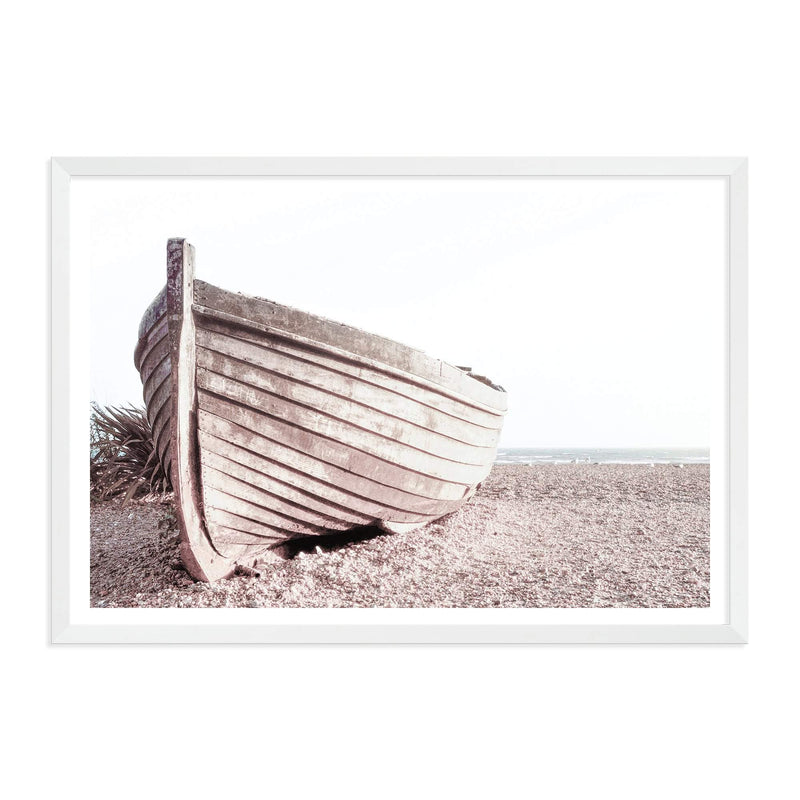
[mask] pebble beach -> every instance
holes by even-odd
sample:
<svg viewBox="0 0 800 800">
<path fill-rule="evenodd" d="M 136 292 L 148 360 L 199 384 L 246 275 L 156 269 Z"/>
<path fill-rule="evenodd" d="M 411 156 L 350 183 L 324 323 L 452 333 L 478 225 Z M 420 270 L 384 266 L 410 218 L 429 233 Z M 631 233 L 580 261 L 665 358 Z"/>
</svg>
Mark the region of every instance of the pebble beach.
<svg viewBox="0 0 800 800">
<path fill-rule="evenodd" d="M 267 557 L 257 576 L 238 575 L 212 584 L 194 582 L 183 569 L 178 552 L 178 536 L 170 501 L 149 499 L 123 505 L 117 500 L 91 503 L 90 603 L 92 607 L 526 607 L 548 608 L 633 607 L 707 607 L 709 603 L 709 465 L 550 464 L 546 465 L 496 465 L 471 501 L 457 512 L 416 531 L 388 536 L 371 529 L 351 537 L 321 538 Z"/>
</svg>

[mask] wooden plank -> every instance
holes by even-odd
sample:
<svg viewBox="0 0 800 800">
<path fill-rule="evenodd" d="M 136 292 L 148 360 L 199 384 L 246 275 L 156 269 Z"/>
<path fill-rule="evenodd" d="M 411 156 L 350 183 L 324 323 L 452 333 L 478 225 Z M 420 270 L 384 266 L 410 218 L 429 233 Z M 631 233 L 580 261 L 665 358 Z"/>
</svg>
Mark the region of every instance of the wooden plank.
<svg viewBox="0 0 800 800">
<path fill-rule="evenodd" d="M 311 524 L 297 519 L 283 516 L 269 508 L 263 507 L 242 498 L 236 497 L 213 487 L 205 486 L 203 490 L 206 512 L 210 509 L 228 512 L 247 519 L 267 525 L 290 534 L 319 535 L 330 529 L 323 526 Z"/>
<path fill-rule="evenodd" d="M 158 344 L 164 337 L 168 337 L 168 321 L 166 315 L 159 320 L 151 331 L 143 339 L 138 342 L 135 352 L 134 359 L 134 363 L 138 371 L 142 373 L 142 366 L 148 355 L 154 346 Z"/>
<path fill-rule="evenodd" d="M 356 486 L 362 485 L 366 496 L 392 504 L 404 495 L 416 496 L 434 501 L 460 501 L 472 485 L 483 479 L 488 471 L 476 471 L 475 480 L 463 484 L 431 477 L 335 443 L 311 432 L 299 430 L 279 419 L 271 418 L 201 390 L 199 394 L 199 427 L 222 438 L 231 433 L 218 420 L 236 425 L 234 442 L 239 446 L 279 460 L 288 467 L 315 474 L 317 469 L 323 469 L 322 478 L 338 485 L 343 472 L 350 473 Z M 380 486 L 386 489 L 385 498 Z"/>
<path fill-rule="evenodd" d="M 276 414 L 303 427 L 322 431 L 328 436 L 379 455 L 407 463 L 413 458 L 421 471 L 428 471 L 424 465 L 431 461 L 427 456 L 475 466 L 485 463 L 494 453 L 494 446 L 480 447 L 457 440 L 391 415 L 304 382 L 297 381 L 200 347 L 197 352 L 198 386 L 227 396 L 270 414 Z M 412 453 L 395 453 L 405 447 L 420 451 L 419 455 Z"/>
<path fill-rule="evenodd" d="M 138 363 L 140 349 L 146 346 L 147 336 L 166 314 L 167 301 L 166 294 L 166 285 L 158 294 L 145 312 L 141 320 L 138 331 L 138 341 L 136 349 L 134 353 L 134 364 Z"/>
<path fill-rule="evenodd" d="M 172 405 L 169 399 L 162 407 L 151 428 L 151 434 L 156 447 L 161 452 L 161 447 L 169 447 L 169 436 L 171 431 L 172 419 Z"/>
<path fill-rule="evenodd" d="M 467 402 L 463 398 L 436 385 L 413 380 L 406 374 L 389 371 L 362 360 L 354 359 L 351 355 L 327 350 L 319 344 L 309 344 L 296 336 L 288 337 L 263 325 L 258 328 L 246 327 L 212 315 L 204 307 L 195 306 L 198 335 L 206 331 L 256 345 L 269 347 L 271 351 L 284 354 L 290 358 L 323 368 L 329 372 L 377 386 L 458 419 L 494 431 L 502 425 L 504 412 L 493 408 L 486 408 Z"/>
<path fill-rule="evenodd" d="M 273 547 L 287 541 L 291 536 L 282 531 L 274 530 L 262 525 L 210 508 L 205 521 L 215 550 L 233 563 L 253 564 L 258 557 L 266 553 Z"/>
<path fill-rule="evenodd" d="M 223 471 L 204 463 L 202 469 L 203 498 L 208 502 L 208 491 L 214 489 L 236 498 L 268 510 L 291 522 L 299 522 L 330 530 L 343 530 L 372 520 L 357 520 L 347 519 L 327 513 L 330 509 L 322 512 L 285 498 L 274 492 L 268 491 L 252 483 L 243 480 L 229 471 Z"/>
<path fill-rule="evenodd" d="M 143 352 L 143 356 L 141 361 L 140 374 L 146 375 L 150 375 L 155 367 L 160 363 L 165 356 L 169 356 L 170 350 L 170 344 L 168 334 L 165 326 L 164 334 L 156 341 L 153 341 L 151 345 Z"/>
<path fill-rule="evenodd" d="M 278 502 L 287 504 L 288 514 L 293 507 L 321 514 L 322 518 L 335 519 L 353 525 L 373 524 L 375 517 L 366 515 L 345 506 L 334 503 L 285 481 L 275 477 L 276 467 L 263 459 L 249 459 L 251 464 L 266 465 L 266 470 L 256 469 L 219 454 L 202 445 L 209 440 L 205 437 L 201 442 L 201 457 L 204 468 L 209 468 L 225 478 L 232 477 L 261 491 L 262 500 L 255 500 L 265 505 L 270 497 L 277 498 Z M 212 475 L 210 481 L 224 490 L 227 486 Z M 204 475 L 204 487 L 207 482 Z"/>
<path fill-rule="evenodd" d="M 401 439 L 407 433 L 397 430 L 397 440 L 353 425 L 337 417 L 323 415 L 315 409 L 297 405 L 277 395 L 270 394 L 252 386 L 204 369 L 197 369 L 197 384 L 201 397 L 215 396 L 235 403 L 246 409 L 256 431 L 261 426 L 272 427 L 279 422 L 289 433 L 288 441 L 297 443 L 299 449 L 305 449 L 309 436 L 322 437 L 330 450 L 344 449 L 352 463 L 349 468 L 361 473 L 360 462 L 367 458 L 371 466 L 375 459 L 387 464 L 428 477 L 457 482 L 467 485 L 473 483 L 475 475 L 483 473 L 484 463 L 463 463 L 408 446 Z M 484 459 L 491 464 L 491 455 Z"/>
<path fill-rule="evenodd" d="M 221 356 L 229 359 L 232 371 L 243 363 L 271 374 L 313 387 L 319 387 L 329 394 L 362 406 L 383 417 L 395 417 L 407 424 L 471 446 L 492 448 L 496 446 L 499 436 L 498 429 L 479 426 L 386 388 L 290 355 L 272 348 L 269 339 L 258 344 L 197 327 L 198 365 L 216 371 Z M 262 372 L 255 372 L 262 382 L 269 381 Z M 449 400 L 450 406 L 455 406 L 457 401 Z"/>
<path fill-rule="evenodd" d="M 253 544 L 275 543 L 287 540 L 287 533 L 279 527 L 273 527 L 246 517 L 239 516 L 229 511 L 209 506 L 206 515 L 209 525 L 215 525 L 228 528 L 257 538 L 261 541 L 254 541 Z"/>
<path fill-rule="evenodd" d="M 139 339 L 144 338 L 147 332 L 151 330 L 160 318 L 167 313 L 167 286 L 165 285 L 158 293 L 145 312 L 140 323 L 138 334 Z"/>
<path fill-rule="evenodd" d="M 245 532 L 219 524 L 213 521 L 209 521 L 209 529 L 215 545 L 219 550 L 224 550 L 231 545 L 245 546 L 252 556 L 265 552 L 276 545 L 286 541 L 286 536 L 282 534 L 273 537 Z"/>
<path fill-rule="evenodd" d="M 208 453 L 243 466 L 250 472 L 269 477 L 293 487 L 305 496 L 318 498 L 322 502 L 374 519 L 386 516 L 409 522 L 420 520 L 429 521 L 444 513 L 448 513 L 460 506 L 460 501 L 436 501 L 388 488 L 307 456 L 299 458 L 291 468 L 278 460 L 292 456 L 292 451 L 279 445 L 272 447 L 266 444 L 267 457 L 233 443 L 242 439 L 243 430 L 218 418 L 212 418 L 221 430 L 222 439 L 204 430 L 205 421 L 201 410 L 198 434 L 202 458 L 206 459 Z M 373 498 L 376 494 L 384 499 L 379 503 Z M 298 470 L 298 462 L 304 467 Z"/>
<path fill-rule="evenodd" d="M 170 408 L 171 383 L 168 376 L 154 391 L 146 403 L 148 419 L 152 427 L 159 415 L 159 413 L 164 406 Z"/>
<path fill-rule="evenodd" d="M 134 362 L 142 380 L 147 419 L 151 428 L 151 434 L 162 468 L 167 475 L 171 474 L 169 423 L 171 419 L 171 377 L 172 369 L 169 360 L 171 345 L 166 307 L 167 302 L 165 286 L 144 316 L 140 325 L 140 336 L 134 355 Z"/>
<path fill-rule="evenodd" d="M 158 365 L 153 370 L 150 374 L 143 374 L 143 394 L 146 404 L 164 380 L 172 379 L 173 365 L 171 358 L 171 354 L 168 353 Z"/>
</svg>

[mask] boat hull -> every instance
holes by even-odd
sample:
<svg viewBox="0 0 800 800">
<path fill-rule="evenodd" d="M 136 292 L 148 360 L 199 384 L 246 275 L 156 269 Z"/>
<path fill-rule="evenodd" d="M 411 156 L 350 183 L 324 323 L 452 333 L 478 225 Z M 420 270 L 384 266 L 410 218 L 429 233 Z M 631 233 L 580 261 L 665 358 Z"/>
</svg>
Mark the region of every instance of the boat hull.
<svg viewBox="0 0 800 800">
<path fill-rule="evenodd" d="M 502 389 L 396 342 L 265 300 L 235 294 L 193 279 L 193 248 L 183 240 L 169 240 L 167 284 L 142 318 L 135 358 L 159 459 L 173 479 L 181 531 L 181 552 L 189 573 L 199 580 L 212 580 L 232 574 L 237 565 L 252 566 L 270 549 L 296 537 L 319 536 L 371 524 L 396 533 L 424 525 L 462 506 L 491 469 L 507 402 Z"/>
</svg>

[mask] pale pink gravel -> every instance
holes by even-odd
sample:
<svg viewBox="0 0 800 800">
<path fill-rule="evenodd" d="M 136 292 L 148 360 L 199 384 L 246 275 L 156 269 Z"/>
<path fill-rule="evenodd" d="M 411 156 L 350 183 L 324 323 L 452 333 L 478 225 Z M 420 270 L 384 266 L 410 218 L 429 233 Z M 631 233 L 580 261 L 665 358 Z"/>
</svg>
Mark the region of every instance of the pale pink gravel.
<svg viewBox="0 0 800 800">
<path fill-rule="evenodd" d="M 210 585 L 192 581 L 179 565 L 176 530 L 169 528 L 169 504 L 138 502 L 122 508 L 117 502 L 94 503 L 91 515 L 91 605 L 103 607 L 697 607 L 709 606 L 709 469 L 707 465 L 574 465 L 496 466 L 471 502 L 453 515 L 411 533 L 381 536 L 328 550 L 312 548 L 290 560 L 274 557 L 259 578 L 237 577 Z"/>
</svg>

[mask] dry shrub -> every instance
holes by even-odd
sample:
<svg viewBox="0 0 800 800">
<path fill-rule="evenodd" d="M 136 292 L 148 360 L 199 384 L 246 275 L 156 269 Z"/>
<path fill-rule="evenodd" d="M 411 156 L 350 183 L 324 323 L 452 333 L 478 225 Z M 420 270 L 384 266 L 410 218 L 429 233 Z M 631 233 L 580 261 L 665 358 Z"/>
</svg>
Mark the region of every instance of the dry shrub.
<svg viewBox="0 0 800 800">
<path fill-rule="evenodd" d="M 92 402 L 90 424 L 90 483 L 92 495 L 100 500 L 123 495 L 123 504 L 132 499 L 150 494 L 164 494 L 172 489 L 170 478 L 164 471 L 156 451 L 152 436 L 152 430 L 144 409 L 132 406 L 103 408 Z"/>
</svg>

